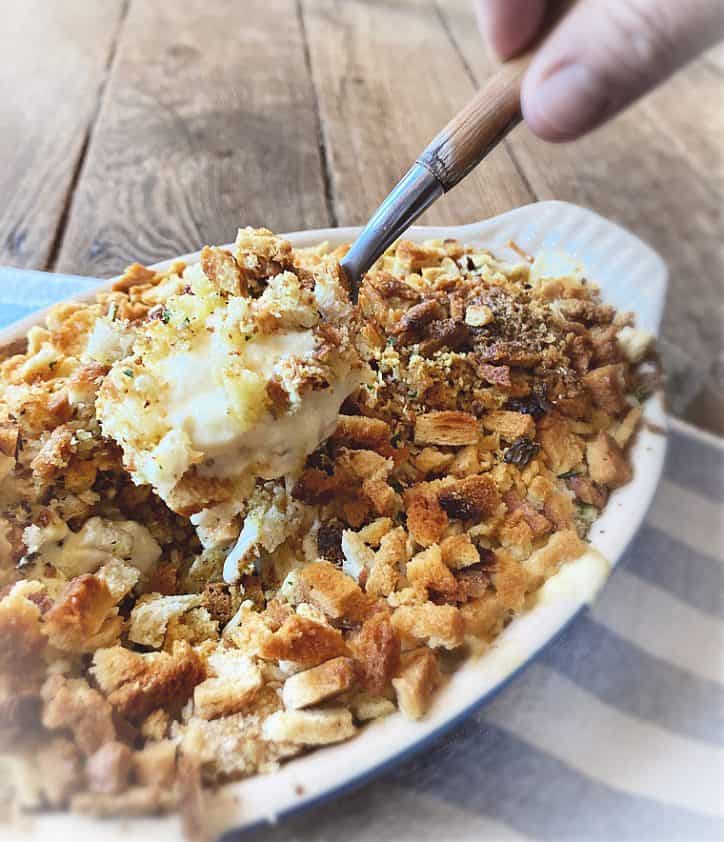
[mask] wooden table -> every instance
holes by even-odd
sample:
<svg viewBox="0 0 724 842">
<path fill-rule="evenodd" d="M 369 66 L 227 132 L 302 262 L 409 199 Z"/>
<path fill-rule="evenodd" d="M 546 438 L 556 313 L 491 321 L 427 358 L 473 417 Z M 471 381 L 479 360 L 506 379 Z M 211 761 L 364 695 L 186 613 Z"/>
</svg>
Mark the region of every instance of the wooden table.
<svg viewBox="0 0 724 842">
<path fill-rule="evenodd" d="M 362 223 L 423 146 L 468 97 L 493 66 L 477 32 L 470 0 L 343 0 L 7 0 L 0 35 L 0 263 L 101 276 L 113 275 L 134 259 L 148 262 L 233 238 L 238 224 L 265 225 L 277 231 Z M 706 427 L 724 433 L 723 272 L 722 229 L 724 114 L 722 104 L 724 49 L 700 59 L 663 88 L 610 125 L 574 145 L 545 145 L 521 127 L 462 185 L 425 215 L 426 222 L 464 223 L 540 199 L 559 198 L 586 205 L 632 229 L 665 255 L 671 270 L 671 289 L 663 337 L 675 377 L 669 395 L 675 411 Z"/>
</svg>

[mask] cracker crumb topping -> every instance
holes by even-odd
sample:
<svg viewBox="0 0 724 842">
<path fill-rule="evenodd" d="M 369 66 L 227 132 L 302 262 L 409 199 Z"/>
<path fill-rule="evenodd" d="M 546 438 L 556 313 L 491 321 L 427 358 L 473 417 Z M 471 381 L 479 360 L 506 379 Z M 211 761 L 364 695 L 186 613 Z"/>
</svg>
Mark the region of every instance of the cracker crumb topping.
<svg viewBox="0 0 724 842">
<path fill-rule="evenodd" d="M 188 826 L 198 825 L 203 787 L 269 771 L 302 751 L 352 738 L 367 722 L 395 712 L 417 720 L 429 710 L 452 662 L 482 652 L 548 579 L 588 551 L 585 535 L 611 493 L 633 476 L 628 453 L 643 414 L 636 396 L 651 379 L 651 338 L 606 304 L 581 272 L 552 276 L 545 255 L 506 263 L 484 249 L 448 240 L 396 243 L 365 277 L 357 308 L 352 308 L 338 262 L 345 248 L 296 248 L 265 229 L 244 228 L 231 250 L 206 246 L 198 262 L 158 272 L 136 264 L 92 303 L 60 303 L 20 342 L 0 353 L 0 744 L 22 766 L 49 770 L 31 796 L 18 783 L 6 786 L 25 807 L 65 807 L 100 817 L 185 809 Z"/>
</svg>

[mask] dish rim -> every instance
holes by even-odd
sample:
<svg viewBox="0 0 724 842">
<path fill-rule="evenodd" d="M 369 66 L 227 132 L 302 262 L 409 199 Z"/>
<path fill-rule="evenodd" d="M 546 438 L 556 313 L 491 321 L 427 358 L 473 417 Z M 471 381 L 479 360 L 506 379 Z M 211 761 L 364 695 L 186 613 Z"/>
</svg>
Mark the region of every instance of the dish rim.
<svg viewBox="0 0 724 842">
<path fill-rule="evenodd" d="M 360 755 L 350 747 L 370 744 L 370 735 L 375 732 L 381 742 L 380 727 L 394 720 L 404 732 L 409 730 L 398 711 L 382 723 L 368 723 L 354 740 L 320 749 L 284 764 L 276 773 L 255 776 L 225 785 L 217 797 L 219 826 L 213 830 L 222 840 L 305 810 L 358 787 L 432 745 L 505 688 L 584 612 L 596 593 L 575 597 L 555 603 L 555 617 L 549 612 L 536 629 L 533 622 L 534 643 L 492 683 L 474 698 L 448 715 L 440 715 L 440 696 L 444 697 L 461 673 L 470 673 L 491 657 L 510 638 L 522 637 L 541 605 L 517 617 L 482 658 L 462 664 L 442 693 L 438 693 L 430 717 L 407 726 L 421 727 L 420 736 L 405 740 L 405 745 L 393 751 L 374 752 L 378 759 L 365 765 L 360 771 L 344 774 L 342 782 L 317 785 L 309 795 L 280 797 L 278 809 L 264 810 L 256 806 L 252 816 L 243 816 L 258 792 L 244 792 L 257 789 L 280 790 L 280 779 L 292 779 L 298 769 L 304 775 L 333 762 L 338 755 Z M 538 227 L 533 233 L 554 232 L 563 220 L 604 233 L 643 262 L 648 272 L 648 323 L 658 335 L 663 310 L 668 271 L 660 256 L 630 232 L 587 209 L 566 202 L 552 201 L 533 203 L 486 220 L 455 226 L 414 226 L 404 236 L 414 240 L 447 237 L 501 247 L 494 234 L 520 224 L 531 225 L 531 216 Z M 611 540 L 603 540 L 606 529 L 617 524 L 618 507 L 635 504 L 636 517 L 627 518 L 625 510 L 610 565 L 614 569 L 644 519 L 654 495 L 663 467 L 666 449 L 666 437 L 644 429 L 631 450 L 636 475 L 630 484 L 612 495 L 608 505 L 592 529 L 592 543 L 610 544 Z M 176 838 L 176 816 L 119 820 L 117 837 L 111 829 L 114 820 L 106 821 L 102 834 L 97 821 L 69 814 L 48 814 L 38 818 L 37 827 L 43 832 L 66 825 L 78 839 L 115 840 L 130 829 L 169 829 L 168 839 Z M 357 227 L 311 229 L 283 234 L 297 247 L 328 240 L 335 244 L 352 240 L 361 229 Z M 28 328 L 41 322 L 49 308 L 44 308 L 0 330 L 0 343 L 10 342 L 25 334 Z M 659 394 L 646 403 L 645 419 L 665 430 L 668 424 Z M 97 292 L 110 287 L 117 278 L 112 278 L 65 300 L 93 300 Z M 164 270 L 177 260 L 193 261 L 199 257 L 198 251 L 152 264 L 151 268 Z M 230 809 L 226 797 L 232 789 L 240 797 L 240 805 Z M 525 246 L 525 235 L 515 238 Z M 606 284 L 601 285 L 606 298 Z"/>
</svg>

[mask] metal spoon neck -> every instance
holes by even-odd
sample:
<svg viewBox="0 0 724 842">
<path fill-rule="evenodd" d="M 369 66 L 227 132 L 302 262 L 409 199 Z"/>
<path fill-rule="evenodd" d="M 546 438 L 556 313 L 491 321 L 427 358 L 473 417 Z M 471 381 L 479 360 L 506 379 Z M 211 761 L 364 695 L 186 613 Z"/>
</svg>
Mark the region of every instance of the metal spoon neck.
<svg viewBox="0 0 724 842">
<path fill-rule="evenodd" d="M 357 238 L 341 262 L 342 267 L 350 283 L 352 299 L 356 302 L 362 277 L 391 244 L 435 201 L 445 192 L 441 183 L 423 164 L 415 163 L 402 178 L 378 208 Z"/>
</svg>

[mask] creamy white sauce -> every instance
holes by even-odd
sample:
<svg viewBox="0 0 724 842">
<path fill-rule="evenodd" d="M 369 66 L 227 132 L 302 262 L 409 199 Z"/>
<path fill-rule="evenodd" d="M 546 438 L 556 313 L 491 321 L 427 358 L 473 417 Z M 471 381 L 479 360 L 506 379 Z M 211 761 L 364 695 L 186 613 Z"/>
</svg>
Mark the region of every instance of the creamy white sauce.
<svg viewBox="0 0 724 842">
<path fill-rule="evenodd" d="M 133 521 L 112 521 L 99 517 L 91 517 L 78 532 L 72 532 L 65 523 L 58 521 L 45 528 L 30 526 L 25 530 L 24 540 L 29 551 L 36 552 L 42 562 L 51 564 L 69 578 L 93 572 L 112 559 L 124 560 L 136 567 L 143 573 L 148 573 L 161 555 L 161 549 L 146 527 Z"/>
<path fill-rule="evenodd" d="M 270 479 L 294 473 L 300 470 L 307 455 L 315 450 L 335 429 L 339 410 L 343 401 L 359 384 L 358 376 L 352 375 L 326 389 L 304 394 L 301 407 L 294 415 L 285 415 L 275 418 L 269 413 L 265 413 L 259 421 L 249 429 L 224 445 L 217 444 L 206 449 L 205 455 L 213 460 L 212 464 L 203 463 L 199 473 L 223 477 L 237 475 L 247 471 L 264 479 Z"/>
<path fill-rule="evenodd" d="M 275 417 L 266 410 L 252 427 L 241 428 L 232 410 L 224 385 L 216 380 L 213 372 L 220 355 L 228 355 L 228 346 L 216 347 L 215 337 L 211 334 L 194 344 L 191 349 L 174 354 L 160 364 L 158 377 L 167 388 L 165 410 L 167 423 L 173 431 L 186 433 L 191 449 L 204 455 L 197 471 L 202 475 L 218 477 L 237 476 L 247 471 L 267 480 L 299 469 L 303 461 L 334 429 L 339 409 L 345 397 L 359 385 L 359 375 L 353 372 L 325 389 L 306 392 L 293 413 Z M 244 354 L 244 367 L 268 380 L 280 373 L 279 364 L 293 357 L 303 358 L 314 353 L 315 339 L 311 331 L 294 331 L 253 338 Z"/>
</svg>

